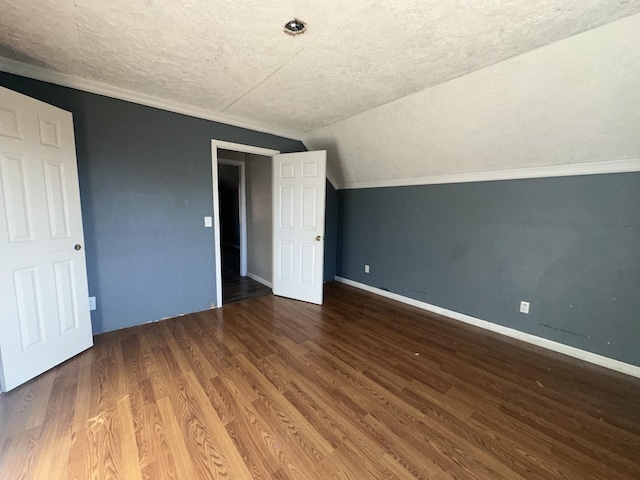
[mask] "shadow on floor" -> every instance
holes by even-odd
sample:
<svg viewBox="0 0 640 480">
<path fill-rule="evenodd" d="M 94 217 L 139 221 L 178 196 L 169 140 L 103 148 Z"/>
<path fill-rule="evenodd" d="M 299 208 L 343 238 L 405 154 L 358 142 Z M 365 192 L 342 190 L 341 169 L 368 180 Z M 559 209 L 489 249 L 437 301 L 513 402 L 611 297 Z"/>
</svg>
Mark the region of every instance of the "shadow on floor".
<svg viewBox="0 0 640 480">
<path fill-rule="evenodd" d="M 224 245 L 222 249 L 223 305 L 234 302 L 250 298 L 268 295 L 272 295 L 272 290 L 268 287 L 248 277 L 240 277 L 240 259 L 239 250 L 235 247 Z"/>
</svg>

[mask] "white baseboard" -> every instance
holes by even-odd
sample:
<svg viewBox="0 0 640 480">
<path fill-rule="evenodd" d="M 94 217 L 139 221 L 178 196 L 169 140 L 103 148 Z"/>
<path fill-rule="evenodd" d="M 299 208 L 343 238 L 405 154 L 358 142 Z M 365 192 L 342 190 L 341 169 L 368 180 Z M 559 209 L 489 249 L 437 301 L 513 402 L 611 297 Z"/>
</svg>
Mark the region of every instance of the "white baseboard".
<svg viewBox="0 0 640 480">
<path fill-rule="evenodd" d="M 272 289 L 273 289 L 273 285 L 272 282 L 270 282 L 254 274 L 247 272 L 247 277 L 248 277 Z"/>
<path fill-rule="evenodd" d="M 464 314 L 433 305 L 358 282 L 337 276 L 335 280 L 342 283 L 431 312 L 440 315 L 497 333 L 585 361 L 632 376 L 640 378 L 640 367 L 576 348 L 500 325 Z"/>
</svg>

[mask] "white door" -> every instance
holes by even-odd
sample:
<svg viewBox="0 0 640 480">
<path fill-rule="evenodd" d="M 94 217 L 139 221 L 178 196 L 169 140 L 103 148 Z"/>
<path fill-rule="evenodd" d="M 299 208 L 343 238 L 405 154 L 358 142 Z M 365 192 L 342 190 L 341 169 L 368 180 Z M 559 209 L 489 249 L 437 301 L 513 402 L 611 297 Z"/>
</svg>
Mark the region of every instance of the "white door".
<svg viewBox="0 0 640 480">
<path fill-rule="evenodd" d="M 326 151 L 321 151 L 274 155 L 273 160 L 273 216 L 274 239 L 273 244 L 273 294 L 318 304 L 323 303 L 323 273 L 326 173 Z"/>
<path fill-rule="evenodd" d="M 0 88 L 0 380 L 3 391 L 10 390 L 93 345 L 88 299 L 88 291 L 72 115 L 68 112 L 4 88 Z"/>
</svg>

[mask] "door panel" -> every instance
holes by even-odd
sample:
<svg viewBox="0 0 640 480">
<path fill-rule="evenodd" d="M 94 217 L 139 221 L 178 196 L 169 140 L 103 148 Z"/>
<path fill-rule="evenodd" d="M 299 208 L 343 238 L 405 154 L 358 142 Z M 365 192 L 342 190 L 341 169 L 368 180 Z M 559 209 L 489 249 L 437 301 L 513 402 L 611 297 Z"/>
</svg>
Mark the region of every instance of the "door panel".
<svg viewBox="0 0 640 480">
<path fill-rule="evenodd" d="M 277 224 L 282 228 L 294 229 L 294 188 L 290 186 L 285 187 L 280 187 L 280 216 Z"/>
<path fill-rule="evenodd" d="M 316 243 L 301 243 L 301 283 L 308 285 L 313 285 L 315 280 L 315 262 L 317 250 L 317 246 Z"/>
<path fill-rule="evenodd" d="M 286 240 L 280 240 L 280 267 L 279 272 L 280 270 L 279 278 L 283 280 L 290 281 L 294 281 L 294 242 Z"/>
<path fill-rule="evenodd" d="M 8 231 L 8 241 L 12 243 L 28 241 L 33 240 L 32 235 L 31 220 L 27 197 L 27 188 L 25 174 L 25 168 L 24 157 L 4 153 L 4 155 L 0 156 L 0 176 L 2 177 L 3 195 L 5 215 Z"/>
<path fill-rule="evenodd" d="M 37 267 L 31 267 L 27 268 L 14 270 L 13 274 L 19 326 L 20 337 L 23 351 L 43 342 L 43 331 L 44 331 L 41 296 L 40 292 L 41 288 L 40 276 Z"/>
<path fill-rule="evenodd" d="M 38 117 L 39 123 L 40 141 L 41 145 L 50 146 L 60 148 L 59 122 L 52 121 Z"/>
<path fill-rule="evenodd" d="M 83 235 L 72 117 L 70 113 L 4 88 L 0 88 L 0 353 L 0 385 L 5 392 L 34 377 L 91 346 L 92 341 Z"/>
<path fill-rule="evenodd" d="M 0 135 L 7 137 L 20 138 L 18 117 L 17 116 L 17 112 L 13 109 L 2 106 L 0 106 Z"/>
<path fill-rule="evenodd" d="M 317 188 L 314 186 L 301 186 L 301 208 L 302 212 L 301 217 L 301 224 L 299 228 L 309 230 L 317 230 L 317 224 Z M 323 222 L 324 218 L 322 218 Z"/>
<path fill-rule="evenodd" d="M 59 162 L 55 162 L 44 160 L 43 165 L 45 180 L 48 212 L 51 238 L 68 238 L 69 236 L 67 195 L 65 189 L 66 183 L 64 180 L 64 164 Z"/>
<path fill-rule="evenodd" d="M 313 303 L 322 304 L 323 294 L 324 219 L 325 213 L 326 167 L 326 152 L 320 151 L 278 155 L 274 156 L 273 170 L 274 182 L 274 263 L 273 290 L 274 294 Z"/>
<path fill-rule="evenodd" d="M 55 281 L 58 310 L 58 317 L 61 334 L 73 329 L 78 328 L 78 314 L 77 310 L 78 306 L 76 291 L 75 272 L 73 260 L 66 260 L 54 263 Z"/>
</svg>

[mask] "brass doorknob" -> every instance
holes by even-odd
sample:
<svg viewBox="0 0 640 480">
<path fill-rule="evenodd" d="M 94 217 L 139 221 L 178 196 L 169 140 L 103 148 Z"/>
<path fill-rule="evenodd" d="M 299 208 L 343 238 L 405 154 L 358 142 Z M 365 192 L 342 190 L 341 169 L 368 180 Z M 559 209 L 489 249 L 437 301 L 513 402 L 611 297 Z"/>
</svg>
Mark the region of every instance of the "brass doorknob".
<svg viewBox="0 0 640 480">
<path fill-rule="evenodd" d="M 77 251 L 81 250 L 82 246 L 80 244 L 76 244 L 74 248 Z"/>
<path fill-rule="evenodd" d="M 319 235 L 317 235 L 315 239 L 317 240 L 315 241 L 321 241 L 322 237 Z"/>
</svg>

